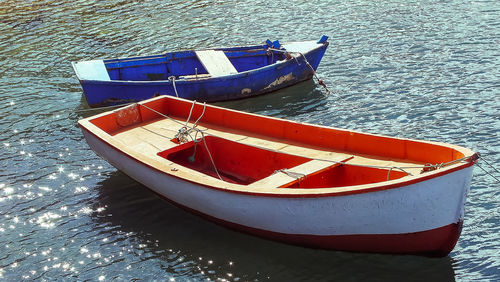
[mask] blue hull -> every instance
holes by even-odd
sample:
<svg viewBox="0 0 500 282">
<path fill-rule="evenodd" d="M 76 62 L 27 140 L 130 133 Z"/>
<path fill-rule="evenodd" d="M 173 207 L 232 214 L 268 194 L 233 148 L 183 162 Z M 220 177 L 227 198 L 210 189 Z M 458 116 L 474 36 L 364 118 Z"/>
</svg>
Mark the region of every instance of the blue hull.
<svg viewBox="0 0 500 282">
<path fill-rule="evenodd" d="M 275 48 L 269 49 L 267 45 L 259 46 L 228 48 L 215 49 L 224 52 L 238 73 L 214 77 L 210 76 L 197 58 L 193 51 L 185 51 L 156 56 L 103 61 L 110 79 L 86 79 L 79 74 L 76 63 L 72 63 L 79 79 L 89 106 L 94 107 L 106 106 L 140 101 L 160 95 L 170 95 L 205 102 L 212 102 L 239 99 L 264 94 L 284 88 L 312 78 L 329 44 L 325 41 L 313 44 L 309 42 L 305 48 L 298 43 L 290 44 L 291 49 L 299 50 L 291 56 Z"/>
</svg>

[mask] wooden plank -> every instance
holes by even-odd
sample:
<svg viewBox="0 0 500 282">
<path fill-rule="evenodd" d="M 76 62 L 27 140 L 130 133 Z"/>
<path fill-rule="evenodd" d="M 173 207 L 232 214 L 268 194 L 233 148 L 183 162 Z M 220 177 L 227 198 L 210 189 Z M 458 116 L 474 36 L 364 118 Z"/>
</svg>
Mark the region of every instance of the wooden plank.
<svg viewBox="0 0 500 282">
<path fill-rule="evenodd" d="M 248 188 L 261 188 L 259 189 L 271 187 L 276 188 L 277 188 L 284 185 L 294 181 L 296 180 L 296 178 L 281 172 L 277 172 L 267 177 L 254 182 L 249 185 L 248 184 Z"/>
<path fill-rule="evenodd" d="M 223 128 L 214 129 L 205 127 L 201 125 L 198 128 L 211 135 L 248 145 L 281 152 L 313 159 L 313 160 L 298 166 L 289 169 L 288 171 L 299 174 L 310 174 L 323 169 L 326 167 L 335 165 L 335 163 L 320 160 L 343 161 L 349 159 L 349 164 L 378 166 L 385 167 L 415 167 L 413 168 L 405 168 L 405 171 L 417 176 L 420 172 L 422 164 L 412 163 L 402 160 L 395 160 L 381 159 L 370 157 L 357 156 L 351 159 L 352 155 L 344 152 L 334 152 L 302 147 L 280 142 L 251 137 L 224 130 Z M 178 145 L 169 141 L 174 137 L 181 125 L 176 122 L 169 119 L 164 119 L 116 134 L 114 138 L 126 145 L 133 147 L 144 154 L 156 158 L 156 153 Z M 257 181 L 247 186 L 249 191 L 263 191 L 282 186 L 296 180 L 295 178 L 280 172 Z M 149 147 L 147 149 L 140 150 L 141 146 Z M 180 120 L 179 122 L 183 123 L 186 121 Z M 188 126 L 193 126 L 190 122 Z"/>
<path fill-rule="evenodd" d="M 108 72 L 104 63 L 102 60 L 93 60 L 87 61 L 77 62 L 73 64 L 76 72 L 81 80 L 92 80 L 109 81 L 111 80 L 109 76 Z"/>
<path fill-rule="evenodd" d="M 338 163 L 328 161 L 318 160 L 312 160 L 297 166 L 293 167 L 287 170 L 290 172 L 299 174 L 306 175 L 316 172 L 337 164 Z M 344 161 L 344 158 L 338 158 L 340 159 L 334 161 Z"/>
<path fill-rule="evenodd" d="M 196 75 L 191 75 L 179 76 L 179 79 L 190 80 L 206 79 L 211 77 L 211 75 L 209 74 L 198 74 Z"/>
<path fill-rule="evenodd" d="M 286 51 L 291 52 L 299 52 L 303 54 L 304 54 L 313 50 L 314 49 L 319 47 L 323 45 L 324 44 L 319 44 L 315 41 L 305 41 L 303 42 L 292 42 L 283 44 L 282 47 L 286 49 Z"/>
<path fill-rule="evenodd" d="M 296 174 L 299 176 L 306 176 L 311 174 L 325 169 L 332 166 L 339 165 L 334 162 L 345 161 L 351 157 L 347 158 L 343 157 L 330 161 L 316 160 L 312 160 L 297 166 L 291 168 L 287 170 L 290 174 L 290 175 L 280 171 L 273 174 L 267 177 L 254 182 L 247 187 L 251 188 L 278 187 L 288 184 L 298 179 L 291 174 Z"/>
<path fill-rule="evenodd" d="M 195 51 L 197 56 L 209 74 L 214 77 L 217 76 L 221 76 L 233 74 L 238 73 L 223 51 L 209 50 L 205 50 L 203 51 Z"/>
</svg>

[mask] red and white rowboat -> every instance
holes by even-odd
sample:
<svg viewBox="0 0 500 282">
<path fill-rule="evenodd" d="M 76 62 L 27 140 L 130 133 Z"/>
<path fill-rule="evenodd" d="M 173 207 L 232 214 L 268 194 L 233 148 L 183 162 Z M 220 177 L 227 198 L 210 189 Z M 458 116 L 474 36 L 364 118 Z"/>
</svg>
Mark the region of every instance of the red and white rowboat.
<svg viewBox="0 0 500 282">
<path fill-rule="evenodd" d="M 460 235 L 464 214 L 464 207 L 471 180 L 473 167 L 479 155 L 466 148 L 442 143 L 395 138 L 296 122 L 226 109 L 168 96 L 163 96 L 80 120 L 79 124 L 90 147 L 100 156 L 117 168 L 174 204 L 228 227 L 272 239 L 305 246 L 347 251 L 416 254 L 445 256 L 453 249 Z"/>
</svg>

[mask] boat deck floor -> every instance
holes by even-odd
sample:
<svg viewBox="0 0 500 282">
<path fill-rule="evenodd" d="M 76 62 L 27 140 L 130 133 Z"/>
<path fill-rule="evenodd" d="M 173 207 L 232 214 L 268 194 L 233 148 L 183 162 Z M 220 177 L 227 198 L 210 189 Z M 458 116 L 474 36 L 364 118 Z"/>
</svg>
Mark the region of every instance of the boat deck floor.
<svg viewBox="0 0 500 282">
<path fill-rule="evenodd" d="M 419 174 L 421 169 L 421 164 L 374 158 L 372 157 L 361 156 L 340 152 L 327 151 L 319 149 L 307 148 L 278 141 L 268 140 L 256 137 L 252 137 L 243 135 L 220 128 L 216 129 L 211 127 L 198 126 L 197 128 L 203 131 L 206 136 L 210 135 L 226 139 L 247 145 L 304 157 L 317 160 L 326 160 L 339 161 L 348 159 L 347 163 L 354 164 L 385 167 L 389 168 L 394 167 L 405 167 L 405 171 L 414 175 Z M 182 121 L 177 122 L 170 119 L 162 119 L 146 124 L 141 124 L 131 129 L 115 134 L 113 138 L 139 153 L 158 160 L 165 160 L 157 154 L 179 145 L 171 141 L 181 127 Z M 198 134 L 197 138 L 201 138 L 200 134 Z M 188 126 L 192 126 L 191 122 Z"/>
</svg>

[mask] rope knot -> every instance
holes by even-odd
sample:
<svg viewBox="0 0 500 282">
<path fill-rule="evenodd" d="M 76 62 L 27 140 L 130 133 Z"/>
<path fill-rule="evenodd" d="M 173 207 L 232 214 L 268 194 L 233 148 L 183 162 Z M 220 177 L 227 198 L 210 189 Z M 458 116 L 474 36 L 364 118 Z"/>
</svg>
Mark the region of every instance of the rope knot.
<svg viewBox="0 0 500 282">
<path fill-rule="evenodd" d="M 441 167 L 443 165 L 441 164 L 442 165 L 438 164 L 434 164 L 428 163 L 424 165 L 421 171 L 421 173 L 432 171 L 433 171 Z"/>
<path fill-rule="evenodd" d="M 188 140 L 187 136 L 189 136 L 189 132 L 190 130 L 185 126 L 184 126 L 180 128 L 174 138 L 176 140 L 180 143 L 184 143 L 188 142 Z"/>
</svg>

